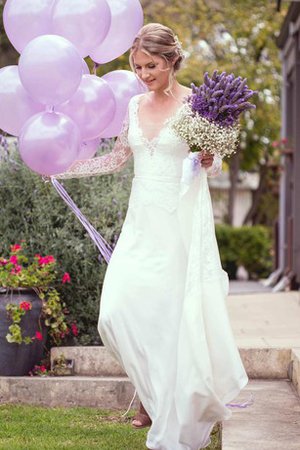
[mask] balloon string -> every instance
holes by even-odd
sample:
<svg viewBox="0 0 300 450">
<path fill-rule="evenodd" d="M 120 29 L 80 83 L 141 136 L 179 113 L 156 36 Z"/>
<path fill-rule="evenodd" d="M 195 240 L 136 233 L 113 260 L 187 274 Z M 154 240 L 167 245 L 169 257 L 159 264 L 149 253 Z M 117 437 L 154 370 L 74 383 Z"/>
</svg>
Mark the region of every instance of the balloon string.
<svg viewBox="0 0 300 450">
<path fill-rule="evenodd" d="M 79 220 L 88 233 L 91 239 L 94 243 L 98 249 L 100 253 L 106 262 L 109 263 L 113 250 L 112 248 L 95 228 L 93 227 L 74 202 L 64 188 L 55 178 L 51 177 L 52 184 L 58 193 L 68 206 L 73 212 Z"/>
<path fill-rule="evenodd" d="M 136 396 L 137 392 L 137 390 L 135 390 L 133 397 L 125 413 L 122 414 L 122 417 L 125 417 L 129 412 L 132 406 Z"/>
</svg>

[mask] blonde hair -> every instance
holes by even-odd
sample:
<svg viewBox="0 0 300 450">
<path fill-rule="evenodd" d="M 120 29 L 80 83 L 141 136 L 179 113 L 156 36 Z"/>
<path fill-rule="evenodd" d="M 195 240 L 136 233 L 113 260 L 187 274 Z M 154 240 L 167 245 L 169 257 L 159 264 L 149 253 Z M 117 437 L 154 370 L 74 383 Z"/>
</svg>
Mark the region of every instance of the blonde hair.
<svg viewBox="0 0 300 450">
<path fill-rule="evenodd" d="M 178 38 L 171 29 L 159 23 L 151 23 L 142 27 L 135 38 L 130 51 L 129 62 L 133 72 L 136 72 L 133 59 L 134 53 L 139 50 L 150 56 L 156 55 L 163 58 L 171 69 L 169 79 L 169 84 L 165 92 L 170 91 L 175 74 L 180 68 L 184 59 L 184 56 L 181 44 Z"/>
</svg>

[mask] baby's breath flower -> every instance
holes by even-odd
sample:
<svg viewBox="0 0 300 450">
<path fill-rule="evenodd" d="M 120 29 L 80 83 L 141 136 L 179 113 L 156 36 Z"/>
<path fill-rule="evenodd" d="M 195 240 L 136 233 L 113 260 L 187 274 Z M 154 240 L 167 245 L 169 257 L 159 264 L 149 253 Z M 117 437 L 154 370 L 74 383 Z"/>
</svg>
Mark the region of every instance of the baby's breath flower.
<svg viewBox="0 0 300 450">
<path fill-rule="evenodd" d="M 236 149 L 238 141 L 240 128 L 238 123 L 228 127 L 221 126 L 212 122 L 198 114 L 193 114 L 189 105 L 187 103 L 181 110 L 178 115 L 176 121 L 173 122 L 173 127 L 179 137 L 181 137 L 189 146 L 192 151 L 204 151 L 211 154 L 216 154 L 222 157 L 231 155 Z"/>
</svg>

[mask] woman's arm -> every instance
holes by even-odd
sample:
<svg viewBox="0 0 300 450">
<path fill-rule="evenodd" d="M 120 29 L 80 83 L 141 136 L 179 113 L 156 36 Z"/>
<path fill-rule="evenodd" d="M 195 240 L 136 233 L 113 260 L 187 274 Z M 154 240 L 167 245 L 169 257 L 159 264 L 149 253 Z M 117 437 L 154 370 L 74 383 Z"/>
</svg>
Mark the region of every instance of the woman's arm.
<svg viewBox="0 0 300 450">
<path fill-rule="evenodd" d="M 66 172 L 54 175 L 53 178 L 61 179 L 78 178 L 103 174 L 107 174 L 119 171 L 125 164 L 132 154 L 128 141 L 128 131 L 129 125 L 128 112 L 123 123 L 121 132 L 117 139 L 111 152 L 102 156 L 85 160 L 77 160 Z"/>
</svg>

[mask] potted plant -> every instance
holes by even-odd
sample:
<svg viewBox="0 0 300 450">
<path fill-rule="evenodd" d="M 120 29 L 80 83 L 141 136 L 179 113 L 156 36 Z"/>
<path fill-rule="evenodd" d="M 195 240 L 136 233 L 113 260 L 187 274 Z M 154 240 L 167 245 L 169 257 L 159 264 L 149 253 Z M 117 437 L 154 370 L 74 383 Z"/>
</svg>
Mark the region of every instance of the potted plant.
<svg viewBox="0 0 300 450">
<path fill-rule="evenodd" d="M 11 246 L 10 253 L 7 257 L 0 257 L 0 376 L 14 376 L 27 375 L 31 369 L 39 363 L 44 354 L 47 337 L 56 345 L 60 344 L 62 339 L 72 330 L 76 336 L 77 331 L 76 324 L 68 325 L 66 315 L 67 311 L 55 286 L 59 277 L 62 283 L 70 282 L 70 275 L 66 272 L 60 277 L 57 269 L 57 260 L 51 255 L 43 256 L 37 253 L 31 259 L 27 254 L 26 244 L 22 242 Z"/>
</svg>

